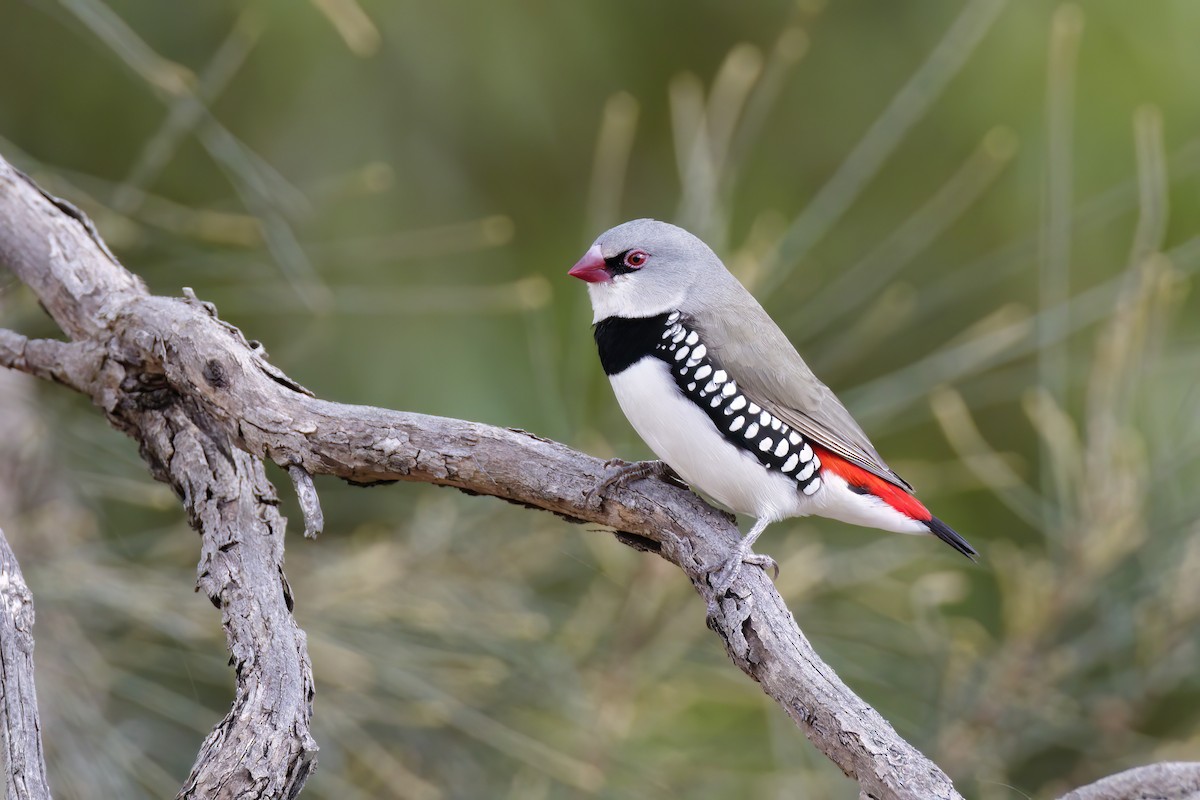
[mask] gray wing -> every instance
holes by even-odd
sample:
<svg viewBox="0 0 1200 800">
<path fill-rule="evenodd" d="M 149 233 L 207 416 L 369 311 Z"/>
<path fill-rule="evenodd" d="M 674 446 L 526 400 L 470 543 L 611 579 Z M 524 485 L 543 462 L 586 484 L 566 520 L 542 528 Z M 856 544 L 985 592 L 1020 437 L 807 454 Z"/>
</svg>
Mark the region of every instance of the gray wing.
<svg viewBox="0 0 1200 800">
<path fill-rule="evenodd" d="M 752 296 L 738 285 L 719 287 L 722 291 L 694 310 L 685 309 L 711 354 L 734 379 L 747 396 L 795 429 L 835 454 L 912 494 L 914 488 L 887 466 L 858 424 L 829 388 L 816 378 L 788 339 Z"/>
</svg>

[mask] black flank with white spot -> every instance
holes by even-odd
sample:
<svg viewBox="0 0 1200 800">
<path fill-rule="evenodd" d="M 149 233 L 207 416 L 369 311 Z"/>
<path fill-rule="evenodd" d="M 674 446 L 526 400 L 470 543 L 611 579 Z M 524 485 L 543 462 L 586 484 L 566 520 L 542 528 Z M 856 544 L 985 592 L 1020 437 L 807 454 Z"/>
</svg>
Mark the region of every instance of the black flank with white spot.
<svg viewBox="0 0 1200 800">
<path fill-rule="evenodd" d="M 607 375 L 618 374 L 647 356 L 659 358 L 670 366 L 673 379 L 682 394 L 702 409 L 727 440 L 752 455 L 765 466 L 795 479 L 802 492 L 810 496 L 821 488 L 821 463 L 805 437 L 753 402 L 738 389 L 736 381 L 709 356 L 707 347 L 679 311 L 647 318 L 608 318 L 596 324 L 594 333 L 602 365 Z"/>
</svg>

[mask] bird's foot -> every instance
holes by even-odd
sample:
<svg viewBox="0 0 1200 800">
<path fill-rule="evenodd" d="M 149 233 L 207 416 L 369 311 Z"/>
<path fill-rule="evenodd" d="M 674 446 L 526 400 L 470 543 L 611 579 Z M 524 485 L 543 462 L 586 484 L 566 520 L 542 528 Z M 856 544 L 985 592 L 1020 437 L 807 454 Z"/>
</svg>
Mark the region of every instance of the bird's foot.
<svg viewBox="0 0 1200 800">
<path fill-rule="evenodd" d="M 776 579 L 779 574 L 779 565 L 773 558 L 767 555 L 751 552 L 753 541 L 748 537 L 743 539 L 730 557 L 714 572 L 711 582 L 716 597 L 722 597 L 728 590 L 740 575 L 744 564 L 760 567 L 765 571 L 771 571 Z"/>
<path fill-rule="evenodd" d="M 620 459 L 611 459 L 605 463 L 606 469 L 611 471 L 603 479 L 584 494 L 584 505 L 590 507 L 599 506 L 604 496 L 610 488 L 650 477 L 654 477 L 686 488 L 686 484 L 664 461 L 656 460 L 630 463 Z"/>
</svg>

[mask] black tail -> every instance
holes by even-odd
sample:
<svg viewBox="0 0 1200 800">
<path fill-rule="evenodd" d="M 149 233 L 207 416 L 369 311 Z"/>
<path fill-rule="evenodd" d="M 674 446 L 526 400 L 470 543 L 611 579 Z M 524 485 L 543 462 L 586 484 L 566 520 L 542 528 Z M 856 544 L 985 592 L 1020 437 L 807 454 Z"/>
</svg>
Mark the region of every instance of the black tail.
<svg viewBox="0 0 1200 800">
<path fill-rule="evenodd" d="M 977 551 L 960 535 L 939 519 L 932 516 L 925 524 L 933 534 L 959 552 L 973 561 L 977 561 Z"/>
</svg>

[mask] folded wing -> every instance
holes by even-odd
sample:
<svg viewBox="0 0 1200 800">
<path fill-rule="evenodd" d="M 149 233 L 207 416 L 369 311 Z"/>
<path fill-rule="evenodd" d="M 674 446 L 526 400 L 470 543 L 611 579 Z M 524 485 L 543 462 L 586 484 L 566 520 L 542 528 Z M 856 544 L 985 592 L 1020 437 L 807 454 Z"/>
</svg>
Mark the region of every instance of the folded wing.
<svg viewBox="0 0 1200 800">
<path fill-rule="evenodd" d="M 859 425 L 830 389 L 817 379 L 791 343 L 765 311 L 741 286 L 737 286 L 745 295 L 738 299 L 739 314 L 720 314 L 708 309 L 717 309 L 721 306 L 708 304 L 688 315 L 704 341 L 714 344 L 710 348 L 717 360 L 728 367 L 742 389 L 765 409 L 833 453 L 911 494 L 914 488 L 893 471 L 881 458 Z"/>
</svg>

